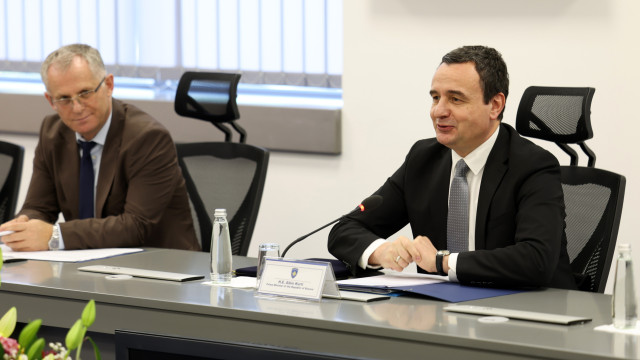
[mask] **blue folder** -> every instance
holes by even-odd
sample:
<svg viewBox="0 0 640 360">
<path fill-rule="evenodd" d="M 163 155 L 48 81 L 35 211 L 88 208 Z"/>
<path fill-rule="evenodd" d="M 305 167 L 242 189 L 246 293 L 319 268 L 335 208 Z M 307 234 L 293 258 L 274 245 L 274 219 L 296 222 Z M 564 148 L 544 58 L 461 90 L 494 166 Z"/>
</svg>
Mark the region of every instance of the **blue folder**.
<svg viewBox="0 0 640 360">
<path fill-rule="evenodd" d="M 462 285 L 458 283 L 450 282 L 441 282 L 437 283 L 413 286 L 402 286 L 396 287 L 348 285 L 339 284 L 339 288 L 343 290 L 360 291 L 376 293 L 401 293 L 418 294 L 453 303 L 493 297 L 518 293 L 526 291 L 526 290 L 505 289 L 470 286 Z"/>
</svg>

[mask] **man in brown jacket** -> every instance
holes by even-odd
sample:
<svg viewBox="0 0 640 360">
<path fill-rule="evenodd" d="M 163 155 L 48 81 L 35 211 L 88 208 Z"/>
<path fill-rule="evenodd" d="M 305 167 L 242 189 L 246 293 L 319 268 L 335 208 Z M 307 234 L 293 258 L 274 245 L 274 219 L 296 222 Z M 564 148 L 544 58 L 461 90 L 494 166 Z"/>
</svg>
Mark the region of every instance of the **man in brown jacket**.
<svg viewBox="0 0 640 360">
<path fill-rule="evenodd" d="M 107 74 L 99 52 L 91 46 L 76 44 L 62 47 L 49 55 L 42 66 L 41 75 L 46 88 L 45 97 L 57 114 L 48 116 L 43 121 L 33 164 L 33 175 L 23 207 L 15 219 L 0 226 L 0 231 L 11 230 L 13 234 L 2 237 L 3 242 L 15 251 L 26 251 L 146 246 L 198 250 L 199 248 L 192 221 L 185 184 L 178 163 L 174 144 L 169 133 L 158 121 L 134 106 L 112 99 L 114 84 L 114 74 Z M 91 159 L 88 166 L 81 166 L 84 142 L 92 143 L 87 152 Z M 56 224 L 61 211 L 65 220 Z M 87 168 L 90 176 L 87 182 Z"/>
</svg>

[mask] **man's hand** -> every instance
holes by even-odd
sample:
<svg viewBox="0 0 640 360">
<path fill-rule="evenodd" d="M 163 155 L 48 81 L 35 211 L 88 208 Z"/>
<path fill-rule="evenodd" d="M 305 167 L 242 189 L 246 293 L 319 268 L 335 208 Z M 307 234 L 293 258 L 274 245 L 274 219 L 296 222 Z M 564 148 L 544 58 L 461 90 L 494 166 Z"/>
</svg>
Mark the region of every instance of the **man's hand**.
<svg viewBox="0 0 640 360">
<path fill-rule="evenodd" d="M 31 220 L 25 215 L 20 216 L 0 226 L 0 231 L 14 231 L 13 234 L 3 236 L 2 241 L 14 251 L 39 251 L 48 250 L 48 242 L 51 237 L 53 229 L 53 225 L 40 220 L 35 219 Z"/>
<path fill-rule="evenodd" d="M 8 229 L 7 226 L 13 224 L 21 222 L 25 222 L 29 221 L 29 217 L 25 215 L 19 215 L 19 216 L 1 225 L 0 226 L 0 231 L 3 231 L 10 230 L 12 229 Z"/>
<path fill-rule="evenodd" d="M 434 273 L 438 271 L 435 264 L 436 256 L 437 249 L 433 245 L 429 238 L 423 236 L 419 236 L 413 241 L 420 244 L 420 248 L 422 252 L 423 256 L 421 261 L 416 261 L 416 264 L 421 268 L 429 272 Z"/>
<path fill-rule="evenodd" d="M 387 242 L 376 249 L 370 257 L 369 262 L 370 265 L 377 265 L 397 271 L 401 271 L 412 262 L 416 262 L 417 265 L 429 272 L 436 272 L 435 263 L 435 253 L 437 251 L 427 236 L 419 236 L 412 240 L 402 236 L 396 240 L 391 242 Z"/>
</svg>

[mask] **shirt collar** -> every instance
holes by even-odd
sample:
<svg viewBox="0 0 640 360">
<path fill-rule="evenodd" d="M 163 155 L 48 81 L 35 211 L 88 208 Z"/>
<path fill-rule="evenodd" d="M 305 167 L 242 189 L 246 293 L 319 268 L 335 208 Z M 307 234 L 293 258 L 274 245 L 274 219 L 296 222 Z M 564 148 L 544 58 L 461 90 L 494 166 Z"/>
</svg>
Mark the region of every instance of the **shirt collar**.
<svg viewBox="0 0 640 360">
<path fill-rule="evenodd" d="M 108 132 L 111 123 L 112 115 L 112 111 L 104 125 L 94 138 L 90 141 L 92 141 L 99 145 L 104 146 Z M 75 134 L 76 136 L 76 140 L 79 141 L 86 141 L 80 134 L 76 132 Z"/>
<path fill-rule="evenodd" d="M 500 129 L 500 125 L 496 130 L 486 141 L 475 149 L 464 158 L 465 162 L 474 175 L 476 175 L 482 170 L 485 165 L 489 155 L 497 139 Z M 462 157 L 458 155 L 455 151 L 451 151 L 452 157 L 452 164 L 456 164 Z"/>
</svg>

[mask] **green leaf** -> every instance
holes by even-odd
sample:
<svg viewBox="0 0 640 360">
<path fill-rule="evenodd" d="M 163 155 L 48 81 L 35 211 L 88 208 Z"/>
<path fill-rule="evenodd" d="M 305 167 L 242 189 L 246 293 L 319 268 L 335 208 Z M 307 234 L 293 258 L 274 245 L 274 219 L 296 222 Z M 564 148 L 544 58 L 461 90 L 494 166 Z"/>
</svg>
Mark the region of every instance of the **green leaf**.
<svg viewBox="0 0 640 360">
<path fill-rule="evenodd" d="M 88 328 L 90 326 L 94 323 L 96 316 L 96 309 L 95 302 L 92 298 L 85 307 L 82 313 L 81 319 L 84 326 Z"/>
<path fill-rule="evenodd" d="M 36 339 L 37 333 L 41 325 L 42 321 L 41 319 L 37 319 L 32 321 L 27 325 L 23 329 L 19 335 L 18 342 L 23 349 L 28 349 L 34 341 Z"/>
<path fill-rule="evenodd" d="M 34 342 L 32 346 L 30 346 L 28 351 L 27 353 L 28 359 L 33 360 L 37 360 L 42 359 L 42 353 L 44 349 L 45 345 L 45 340 L 44 338 L 40 338 Z"/>
<path fill-rule="evenodd" d="M 0 320 L 0 336 L 8 338 L 13 332 L 15 328 L 17 320 L 17 312 L 16 307 L 11 307 Z"/>
<path fill-rule="evenodd" d="M 2 249 L 0 247 L 0 270 L 2 269 L 3 263 Z M 1 284 L 1 280 L 0 282 Z"/>
<path fill-rule="evenodd" d="M 80 345 L 82 341 L 82 337 L 84 336 L 84 327 L 82 323 L 81 319 L 78 319 L 70 329 L 68 332 L 65 340 L 65 344 L 69 352 L 76 348 Z"/>
<path fill-rule="evenodd" d="M 98 347 L 96 343 L 89 337 L 87 337 L 87 341 L 88 339 L 91 344 L 92 344 L 94 351 L 95 360 L 101 360 L 101 355 Z"/>
</svg>

